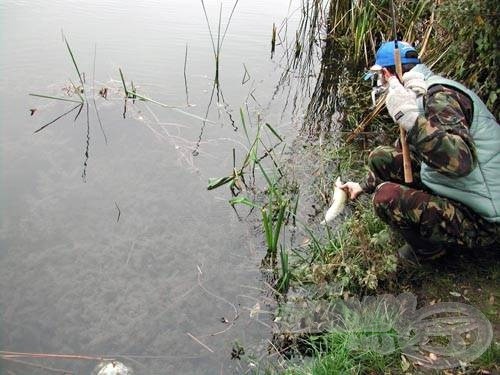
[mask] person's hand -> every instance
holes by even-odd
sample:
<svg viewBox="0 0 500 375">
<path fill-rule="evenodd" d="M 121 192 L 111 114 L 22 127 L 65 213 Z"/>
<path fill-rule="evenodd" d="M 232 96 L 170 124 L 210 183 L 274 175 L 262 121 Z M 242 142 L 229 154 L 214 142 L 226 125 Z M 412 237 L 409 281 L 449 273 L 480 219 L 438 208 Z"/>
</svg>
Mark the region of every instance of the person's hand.
<svg viewBox="0 0 500 375">
<path fill-rule="evenodd" d="M 411 70 L 403 74 L 402 78 L 404 87 L 411 90 L 416 93 L 417 96 L 424 95 L 427 91 L 424 74 Z"/>
<path fill-rule="evenodd" d="M 391 75 L 388 80 L 389 88 L 385 101 L 388 112 L 395 122 L 402 126 L 405 130 L 409 131 L 414 125 L 419 114 L 416 95 L 413 91 L 404 87 L 400 82 L 397 77 Z"/>
<path fill-rule="evenodd" d="M 363 191 L 359 183 L 358 183 L 350 181 L 345 183 L 338 186 L 340 188 L 347 192 L 350 200 L 355 200 Z"/>
</svg>

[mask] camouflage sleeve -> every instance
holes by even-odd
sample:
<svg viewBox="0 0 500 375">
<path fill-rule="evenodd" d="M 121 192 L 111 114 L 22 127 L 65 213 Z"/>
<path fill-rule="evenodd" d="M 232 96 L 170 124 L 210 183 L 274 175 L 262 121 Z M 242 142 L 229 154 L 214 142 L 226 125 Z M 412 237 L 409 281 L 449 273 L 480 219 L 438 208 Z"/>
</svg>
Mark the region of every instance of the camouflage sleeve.
<svg viewBox="0 0 500 375">
<path fill-rule="evenodd" d="M 419 116 L 415 125 L 408 134 L 408 143 L 412 149 L 422 161 L 443 174 L 453 177 L 458 177 L 466 175 L 474 168 L 477 160 L 475 146 L 469 131 L 472 115 L 472 102 L 466 95 L 444 86 L 432 87 L 427 98 L 426 116 Z"/>
<path fill-rule="evenodd" d="M 372 171 L 368 171 L 366 175 L 362 181 L 361 180 L 360 185 L 364 193 L 370 194 L 374 192 L 376 187 L 380 182 L 381 181 L 377 181 L 376 175 Z"/>
</svg>

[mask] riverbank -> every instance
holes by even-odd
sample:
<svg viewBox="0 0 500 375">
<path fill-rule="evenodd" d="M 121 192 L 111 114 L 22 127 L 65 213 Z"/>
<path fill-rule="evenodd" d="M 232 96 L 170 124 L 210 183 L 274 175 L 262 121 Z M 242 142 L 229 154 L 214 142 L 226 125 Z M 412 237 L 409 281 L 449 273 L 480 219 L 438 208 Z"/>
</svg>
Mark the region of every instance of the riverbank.
<svg viewBox="0 0 500 375">
<path fill-rule="evenodd" d="M 255 140 L 247 139 L 252 146 L 242 166 L 224 180 L 231 179 L 238 195 L 229 202 L 236 206 L 245 205 L 262 217 L 252 222 L 260 224 L 264 247 L 268 249 L 262 263 L 263 285 L 274 297 L 275 304 L 265 303 L 273 317 L 270 322 L 267 314 L 266 323 L 271 323 L 272 339 L 269 344 L 269 358 L 257 360 L 250 348 L 242 359 L 255 374 L 333 374 L 340 373 L 363 374 L 400 374 L 441 373 L 450 374 L 495 373 L 498 369 L 499 346 L 497 340 L 500 324 L 498 285 L 500 269 L 493 251 L 453 252 L 440 259 L 413 266 L 398 260 L 396 254 L 403 241 L 375 215 L 369 195 L 348 203 L 344 212 L 329 226 L 319 224 L 330 203 L 335 179 L 359 181 L 366 172 L 365 162 L 370 149 L 382 139 L 371 133 L 362 133 L 353 143 L 345 143 L 350 133 L 330 138 L 322 136 L 315 140 L 298 137 L 289 147 L 289 152 L 277 153 L 263 142 L 266 129 L 281 144 L 281 137 L 269 126 L 260 126 Z M 476 338 L 483 346 L 475 353 L 458 357 L 444 354 L 449 332 L 442 328 L 437 337 L 429 338 L 429 347 L 414 347 L 420 339 L 418 329 L 423 312 L 451 313 L 450 306 L 466 309 L 471 319 L 484 329 L 479 336 L 473 326 L 465 327 L 464 345 L 470 345 Z M 266 187 L 255 191 L 255 182 L 259 180 L 259 170 Z M 428 326 L 420 330 L 439 329 L 423 319 Z M 261 306 L 250 313 L 258 319 Z M 243 176 L 254 176 L 252 181 L 244 180 Z M 386 141 L 390 142 L 390 132 L 385 132 Z"/>
<path fill-rule="evenodd" d="M 259 156 L 255 145 L 260 145 L 259 130 L 255 141 L 249 141 L 250 151 L 243 166 L 232 175 L 238 177 L 245 168 L 262 174 L 265 186 L 256 203 L 252 194 L 231 200 L 233 204 L 243 204 L 260 210 L 266 254 L 264 266 L 274 272 L 274 289 L 277 305 L 274 315 L 273 338 L 269 348 L 271 363 L 262 363 L 256 373 L 319 374 L 351 373 L 356 374 L 416 374 L 424 372 L 449 374 L 498 373 L 499 294 L 497 255 L 493 252 L 454 252 L 438 260 L 412 267 L 399 261 L 396 256 L 397 250 L 403 243 L 374 213 L 369 196 L 348 204 L 345 212 L 329 227 L 319 225 L 330 202 L 335 179 L 360 181 L 366 170 L 365 164 L 369 151 L 378 145 L 391 144 L 399 135 L 398 129 L 383 108 L 383 101 L 373 107 L 370 98 L 371 82 L 361 79 L 367 67 L 371 65 L 378 43 L 395 38 L 415 43 L 421 59 L 437 73 L 462 82 L 478 93 L 494 114 L 498 114 L 498 92 L 494 60 L 497 36 L 495 15 L 496 3 L 470 0 L 408 2 L 395 0 L 395 13 L 391 1 L 378 4 L 362 1 L 343 3 L 304 0 L 302 9 L 303 19 L 294 43 L 287 46 L 287 56 L 294 56 L 283 76 L 299 77 L 304 91 L 312 93 L 299 137 L 294 141 L 286 154 L 274 154 L 272 144 Z M 408 331 L 403 330 L 420 319 L 424 311 L 448 312 L 451 307 L 467 310 L 474 322 L 461 327 L 464 338 L 449 334 L 447 327 L 429 325 Z M 424 346 L 407 351 L 425 333 Z M 472 354 L 462 350 L 474 341 L 478 342 Z M 271 159 L 272 163 L 259 163 L 263 158 Z"/>
<path fill-rule="evenodd" d="M 308 306 L 308 310 L 325 315 L 325 306 L 334 306 L 341 301 L 363 301 L 363 297 L 370 296 L 377 298 L 389 294 L 396 297 L 402 293 L 409 293 L 415 297 L 418 309 L 428 306 L 437 306 L 445 302 L 453 302 L 470 306 L 480 311 L 492 325 L 494 334 L 492 344 L 481 356 L 463 367 L 435 372 L 448 374 L 493 373 L 498 370 L 499 345 L 496 340 L 500 327 L 498 283 L 500 269 L 496 263 L 496 255 L 491 251 L 451 253 L 440 259 L 413 267 L 400 263 L 395 256 L 397 249 L 402 243 L 375 215 L 368 197 L 349 203 L 345 213 L 326 231 L 317 225 L 329 203 L 321 200 L 328 197 L 335 178 L 340 174 L 344 180 L 358 180 L 364 172 L 364 161 L 369 150 L 364 142 L 347 145 L 331 140 L 303 145 L 287 164 L 292 168 L 287 174 L 303 180 L 299 184 L 304 212 L 297 215 L 309 218 L 301 246 L 290 250 L 288 269 L 290 282 L 287 297 L 281 297 L 275 320 L 282 331 L 274 336 L 284 355 L 294 359 L 275 372 L 290 374 L 323 374 L 344 373 L 367 374 L 374 373 L 405 374 L 419 374 L 427 368 L 405 354 L 402 347 L 384 351 L 367 349 L 366 345 L 359 346 L 360 338 L 366 337 L 366 319 L 381 320 L 390 333 L 397 325 L 397 317 L 379 313 L 385 301 L 381 299 L 377 309 L 370 305 L 368 310 L 358 309 L 358 314 L 341 315 L 349 320 L 341 325 L 345 329 L 324 330 L 320 324 L 331 323 L 304 316 L 304 306 Z M 392 331 L 393 338 L 397 339 L 397 332 Z M 427 353 L 428 358 L 433 358 L 433 353 Z M 288 321 L 284 328 L 282 320 Z"/>
</svg>

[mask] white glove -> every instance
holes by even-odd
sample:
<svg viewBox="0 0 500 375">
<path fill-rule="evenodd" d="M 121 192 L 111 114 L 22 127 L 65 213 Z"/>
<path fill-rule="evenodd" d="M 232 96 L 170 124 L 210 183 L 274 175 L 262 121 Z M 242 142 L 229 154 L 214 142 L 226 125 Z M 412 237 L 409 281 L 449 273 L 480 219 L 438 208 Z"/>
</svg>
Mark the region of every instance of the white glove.
<svg viewBox="0 0 500 375">
<path fill-rule="evenodd" d="M 404 87 L 395 76 L 388 79 L 389 89 L 385 101 L 386 106 L 389 113 L 395 122 L 402 126 L 405 130 L 409 131 L 414 125 L 419 114 L 416 95 L 413 91 Z"/>
<path fill-rule="evenodd" d="M 418 96 L 426 94 L 427 91 L 423 73 L 413 71 L 409 71 L 402 75 L 404 87 L 412 90 Z"/>
</svg>

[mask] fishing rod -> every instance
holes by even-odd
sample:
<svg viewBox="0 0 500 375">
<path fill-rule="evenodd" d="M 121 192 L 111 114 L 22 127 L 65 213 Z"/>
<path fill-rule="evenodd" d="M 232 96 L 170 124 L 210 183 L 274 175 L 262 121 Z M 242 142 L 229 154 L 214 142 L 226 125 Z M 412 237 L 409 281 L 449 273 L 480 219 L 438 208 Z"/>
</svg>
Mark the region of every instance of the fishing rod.
<svg viewBox="0 0 500 375">
<path fill-rule="evenodd" d="M 404 178 L 405 183 L 412 183 L 413 181 L 411 162 L 409 149 L 406 140 L 406 132 L 404 128 L 400 125 L 400 141 L 402 149 L 403 158 Z M 394 0 L 391 0 L 392 11 L 393 29 L 395 47 L 394 50 L 394 58 L 396 73 L 400 82 L 403 82 L 402 77 L 403 76 L 401 59 L 400 52 L 398 45 L 398 40 L 396 22 L 396 10 Z"/>
</svg>

